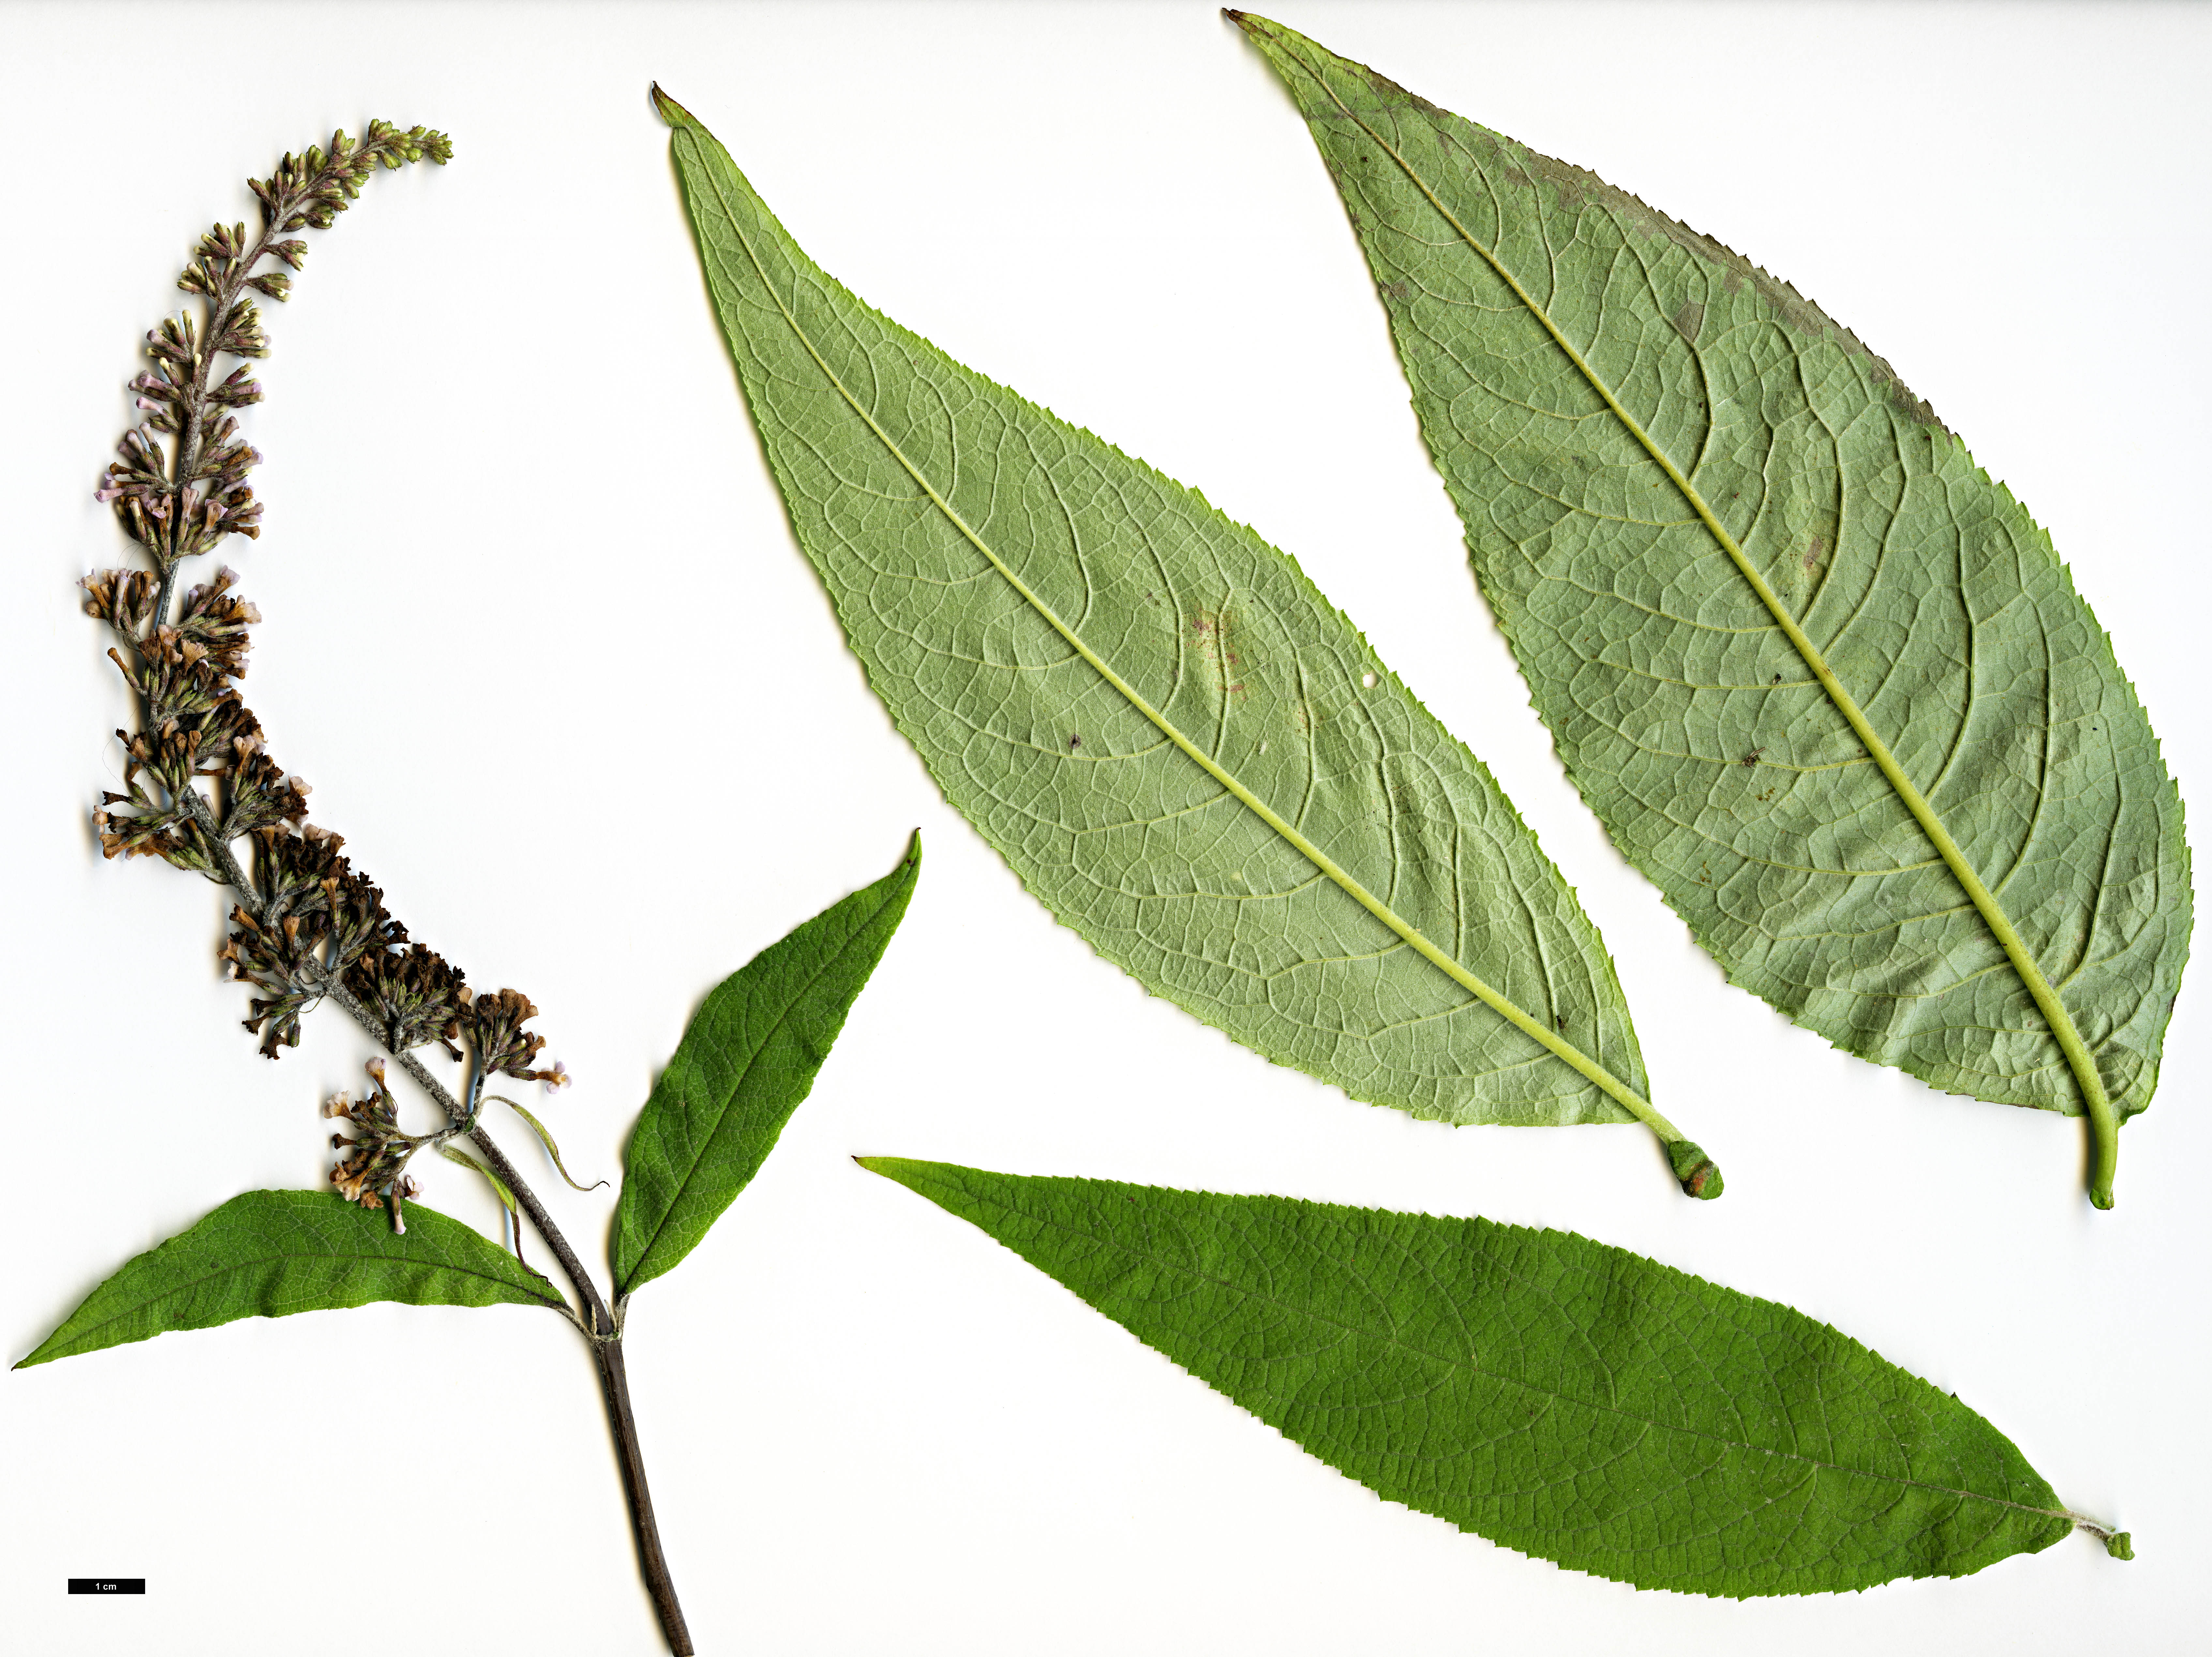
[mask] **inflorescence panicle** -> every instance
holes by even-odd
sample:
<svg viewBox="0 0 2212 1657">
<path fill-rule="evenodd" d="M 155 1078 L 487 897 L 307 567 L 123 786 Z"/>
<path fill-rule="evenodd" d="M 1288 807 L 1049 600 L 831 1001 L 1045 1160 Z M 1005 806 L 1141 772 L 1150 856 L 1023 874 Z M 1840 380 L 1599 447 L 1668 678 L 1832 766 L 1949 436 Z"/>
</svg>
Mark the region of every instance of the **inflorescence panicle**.
<svg viewBox="0 0 2212 1657">
<path fill-rule="evenodd" d="M 261 509 L 245 478 L 261 455 L 240 438 L 233 412 L 260 400 L 263 391 L 243 363 L 218 382 L 212 379 L 216 357 L 260 358 L 270 351 L 257 307 L 246 288 L 280 303 L 289 297 L 291 277 L 281 271 L 256 272 L 255 266 L 271 258 L 297 271 L 305 261 L 306 245 L 289 232 L 329 228 L 375 170 L 425 160 L 445 163 L 453 153 L 446 136 L 418 126 L 404 130 L 373 119 L 361 141 L 335 132 L 327 152 L 312 145 L 301 155 L 287 155 L 269 179 L 248 181 L 261 209 L 262 231 L 250 237 L 245 224 L 215 225 L 204 235 L 177 285 L 208 301 L 204 319 L 185 313 L 166 319 L 146 337 L 152 367 L 130 382 L 144 419 L 124 437 L 97 496 L 113 506 L 126 532 L 149 552 L 164 574 L 182 558 L 210 550 L 228 534 L 258 537 Z"/>
<path fill-rule="evenodd" d="M 117 732 L 126 750 L 124 792 L 107 792 L 94 818 L 106 857 L 156 856 L 234 889 L 236 897 L 220 959 L 255 992 L 245 1024 L 270 1059 L 299 1042 L 302 1016 L 334 993 L 398 1056 L 435 1041 L 455 1059 L 472 1059 L 472 1081 L 452 1122 L 430 1136 L 401 1134 L 378 1060 L 369 1095 L 331 1104 L 360 1131 L 331 1177 L 349 1199 L 388 1205 L 396 1226 L 414 1184 L 403 1171 L 416 1150 L 472 1130 L 483 1083 L 494 1072 L 562 1085 L 566 1068 L 532 1069 L 544 1039 L 521 1027 L 538 1010 L 517 990 L 473 995 L 460 970 L 410 937 L 384 906 L 383 893 L 342 853 L 343 837 L 307 822 L 309 786 L 270 757 L 260 724 L 239 695 L 258 610 L 234 591 L 238 576 L 226 567 L 172 604 L 179 565 L 234 535 L 258 538 L 262 511 L 246 477 L 262 456 L 240 435 L 236 414 L 263 394 L 244 362 L 217 379 L 217 359 L 265 357 L 270 347 L 254 298 L 287 300 L 293 278 L 264 261 L 301 270 L 307 246 L 291 232 L 329 228 L 375 170 L 452 156 L 443 134 L 373 120 L 358 142 L 339 130 L 328 146 L 285 156 L 268 179 L 249 181 L 260 206 L 261 230 L 216 223 L 200 240 L 178 286 L 204 301 L 204 314 L 169 317 L 146 337 L 151 367 L 131 382 L 143 419 L 125 434 L 98 492 L 154 568 L 102 570 L 83 579 L 88 610 L 116 634 L 112 657 L 140 704 L 139 729 Z"/>
</svg>

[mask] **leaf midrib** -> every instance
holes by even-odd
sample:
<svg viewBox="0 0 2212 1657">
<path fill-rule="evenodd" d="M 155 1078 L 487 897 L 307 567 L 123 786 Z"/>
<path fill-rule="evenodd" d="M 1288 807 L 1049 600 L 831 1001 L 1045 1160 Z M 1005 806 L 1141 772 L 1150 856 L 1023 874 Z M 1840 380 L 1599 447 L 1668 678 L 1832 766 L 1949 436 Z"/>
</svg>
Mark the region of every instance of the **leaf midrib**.
<svg viewBox="0 0 2212 1657">
<path fill-rule="evenodd" d="M 1732 1451 L 1764 1455 L 1883 1484 L 1933 1491 L 2036 1515 L 2080 1523 L 2079 1516 L 2068 1510 L 2044 1508 L 1964 1489 L 1859 1468 L 1790 1450 L 1778 1450 L 1693 1428 L 1660 1421 L 1630 1411 L 1550 1389 L 1496 1369 L 1429 1352 L 1398 1338 L 1251 1288 L 1248 1285 L 1194 1269 L 1185 1263 L 1127 1244 L 1117 1238 L 1085 1230 L 1048 1215 L 1041 1215 L 1000 1202 L 1002 1211 L 1054 1229 L 1085 1241 L 1111 1247 L 1146 1264 L 1261 1303 L 1287 1314 L 1389 1347 L 1419 1361 L 1454 1371 L 1482 1375 L 1555 1403 L 1611 1415 L 1657 1432 L 1676 1434 Z"/>
<path fill-rule="evenodd" d="M 1121 677 L 1014 572 L 957 513 L 844 384 L 786 306 L 709 167 L 694 167 L 714 191 L 726 225 L 745 252 L 766 292 L 796 338 L 840 396 L 959 534 L 977 549 L 1017 592 L 1083 659 L 1178 749 L 1359 904 L 1449 978 L 1569 1065 L 1670 1144 L 1682 1140 L 1682 1133 L 1635 1089 L 1445 953 L 1227 772 Z M 678 126 L 675 137 L 698 145 L 689 127 Z"/>
<path fill-rule="evenodd" d="M 1466 228 L 1403 154 L 1345 103 L 1323 77 L 1307 69 L 1308 78 L 1401 169 L 1459 238 L 1502 280 L 1680 493 L 1765 606 L 1929 841 L 1992 932 L 2049 1026 L 2068 1063 L 2096 1134 L 2102 1183 L 2091 1194 L 2100 1207 L 2111 1206 L 2110 1170 L 2116 1150 L 2118 1121 L 2097 1066 L 2075 1023 L 2000 901 L 1979 877 L 1932 806 L 1910 779 L 1859 706 L 1705 499 L 1504 263 Z"/>
</svg>

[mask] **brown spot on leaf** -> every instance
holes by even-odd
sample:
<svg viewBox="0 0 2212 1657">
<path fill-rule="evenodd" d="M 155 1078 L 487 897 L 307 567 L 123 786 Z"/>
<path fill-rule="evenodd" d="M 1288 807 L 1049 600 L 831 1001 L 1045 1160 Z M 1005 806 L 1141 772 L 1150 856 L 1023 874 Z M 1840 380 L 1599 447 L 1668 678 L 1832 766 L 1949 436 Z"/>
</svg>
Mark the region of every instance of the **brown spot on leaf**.
<svg viewBox="0 0 2212 1657">
<path fill-rule="evenodd" d="M 1234 612 L 1225 607 L 1217 610 L 1202 609 L 1194 611 L 1190 628 L 1199 652 L 1212 666 L 1216 685 L 1226 695 L 1240 695 L 1245 688 L 1242 680 L 1232 680 L 1231 670 L 1243 665 L 1240 652 L 1232 646 L 1232 636 L 1237 622 Z"/>
<path fill-rule="evenodd" d="M 1701 301 L 1686 300 L 1673 314 L 1669 321 L 1686 343 L 1694 346 L 1702 327 L 1705 308 Z"/>
</svg>

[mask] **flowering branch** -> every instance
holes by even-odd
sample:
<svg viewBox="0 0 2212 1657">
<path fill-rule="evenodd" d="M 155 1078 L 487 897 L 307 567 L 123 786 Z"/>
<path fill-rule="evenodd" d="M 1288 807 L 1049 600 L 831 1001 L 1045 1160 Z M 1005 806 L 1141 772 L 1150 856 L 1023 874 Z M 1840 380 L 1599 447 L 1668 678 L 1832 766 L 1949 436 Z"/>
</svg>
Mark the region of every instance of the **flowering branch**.
<svg viewBox="0 0 2212 1657">
<path fill-rule="evenodd" d="M 118 733 L 127 750 L 124 792 L 106 793 L 94 817 L 106 857 L 157 856 L 228 888 L 234 898 L 221 959 L 256 991 L 245 1024 L 270 1059 L 298 1043 L 302 1017 L 325 1000 L 334 1001 L 375 1038 L 445 1114 L 445 1126 L 426 1135 L 402 1132 L 382 1059 L 369 1064 L 372 1087 L 359 1102 L 342 1094 L 325 1108 L 356 1131 L 333 1136 L 332 1182 L 344 1199 L 388 1212 L 393 1230 L 404 1233 L 404 1203 L 417 1193 L 408 1167 L 417 1154 L 465 1137 L 477 1147 L 495 1186 L 529 1217 L 574 1288 L 581 1314 L 562 1308 L 590 1341 L 632 1511 L 642 1570 L 672 1650 L 684 1657 L 693 1650 L 660 1548 L 628 1392 L 618 1320 L 556 1223 L 477 1119 L 492 1074 L 565 1086 L 566 1066 L 536 1067 L 544 1039 L 526 1027 L 538 1010 L 519 990 L 472 992 L 462 971 L 410 936 L 385 907 L 382 892 L 342 853 L 343 838 L 307 821 L 307 784 L 276 764 L 239 690 L 258 610 L 235 593 L 230 568 L 176 597 L 180 567 L 234 534 L 258 538 L 262 509 L 246 478 L 262 457 L 240 434 L 235 413 L 263 396 L 244 362 L 217 380 L 218 359 L 264 357 L 270 347 L 252 296 L 286 300 L 291 276 L 256 268 L 270 258 L 297 272 L 307 250 L 290 232 L 328 228 L 375 170 L 452 155 L 443 134 L 373 120 L 358 143 L 340 130 L 328 147 L 285 157 L 269 179 L 251 181 L 261 208 L 261 233 L 216 224 L 202 239 L 178 286 L 205 300 L 204 313 L 169 317 L 146 337 L 152 366 L 130 382 L 143 419 L 125 434 L 98 492 L 153 568 L 97 571 L 82 581 L 88 610 L 118 636 L 111 654 L 139 702 L 138 729 Z M 466 1066 L 462 1099 L 438 1080 L 416 1054 L 434 1042 Z"/>
</svg>

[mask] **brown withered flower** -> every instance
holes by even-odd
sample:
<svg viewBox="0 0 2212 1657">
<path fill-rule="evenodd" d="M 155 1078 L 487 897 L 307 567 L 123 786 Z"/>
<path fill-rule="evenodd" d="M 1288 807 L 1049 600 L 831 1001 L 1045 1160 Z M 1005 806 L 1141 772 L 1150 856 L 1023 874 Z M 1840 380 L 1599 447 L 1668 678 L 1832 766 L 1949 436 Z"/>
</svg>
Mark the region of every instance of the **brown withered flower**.
<svg viewBox="0 0 2212 1657">
<path fill-rule="evenodd" d="M 262 510 L 246 479 L 262 457 L 240 433 L 236 413 L 262 396 L 245 361 L 224 373 L 218 359 L 261 359 L 270 349 L 257 300 L 285 301 L 307 248 L 292 232 L 329 228 L 375 170 L 451 156 L 443 135 L 373 121 L 359 142 L 337 132 L 328 146 L 286 155 L 269 178 L 250 182 L 261 207 L 261 228 L 216 224 L 201 238 L 178 286 L 205 300 L 205 314 L 168 317 L 145 337 L 149 366 L 131 382 L 143 418 L 124 437 L 97 494 L 154 562 L 151 570 L 98 570 L 82 580 L 87 609 L 117 635 L 111 654 L 141 704 L 140 728 L 125 733 L 125 791 L 106 793 L 94 818 L 108 857 L 157 856 L 232 888 L 238 895 L 220 959 L 255 992 L 246 1023 L 269 1058 L 299 1042 L 302 1017 L 323 1000 L 337 998 L 398 1055 L 434 1041 L 474 1066 L 465 1103 L 435 1086 L 459 1131 L 473 1123 L 483 1080 L 495 1072 L 562 1082 L 567 1072 L 530 1069 L 544 1040 L 521 1028 L 537 1010 L 516 990 L 472 1001 L 462 971 L 410 938 L 385 907 L 383 892 L 342 854 L 343 838 L 308 822 L 307 784 L 278 762 L 239 691 L 259 615 L 228 567 L 176 597 L 179 565 L 233 535 L 258 537 Z M 398 1146 L 376 1114 L 389 1102 L 380 1083 L 360 1120 L 373 1143 Z M 357 1148 L 341 1166 L 362 1177 L 385 1165 Z"/>
<path fill-rule="evenodd" d="M 525 1080 L 543 1080 L 556 1089 L 567 1083 L 565 1065 L 543 1071 L 532 1068 L 532 1062 L 545 1044 L 542 1035 L 521 1029 L 525 1022 L 538 1016 L 538 1010 L 526 996 L 511 988 L 503 988 L 494 993 L 475 997 L 462 1008 L 459 1023 L 480 1066 L 486 1073 L 498 1072 Z"/>
<path fill-rule="evenodd" d="M 431 1149 L 484 1176 L 514 1222 L 512 1249 L 520 1261 L 525 1218 L 546 1242 L 576 1295 L 573 1308 L 546 1283 L 547 1296 L 592 1343 L 655 1602 L 676 1652 L 692 1650 L 660 1553 L 621 1358 L 621 1296 L 611 1307 L 551 1216 L 479 1120 L 490 1077 L 503 1075 L 565 1087 L 566 1066 L 536 1067 L 545 1041 L 526 1027 L 538 1010 L 519 989 L 472 995 L 462 970 L 417 940 L 386 909 L 384 892 L 345 855 L 343 838 L 310 820 L 308 786 L 271 753 L 266 732 L 240 693 L 259 616 L 227 567 L 197 585 L 180 586 L 183 564 L 234 536 L 258 538 L 264 511 L 247 479 L 262 458 L 241 432 L 238 413 L 262 398 L 249 363 L 270 353 L 258 302 L 286 300 L 307 248 L 292 232 L 329 227 L 374 170 L 451 155 L 442 134 L 373 121 L 359 143 L 341 131 L 252 182 L 262 225 L 214 225 L 200 240 L 178 286 L 204 302 L 204 313 L 168 317 L 145 337 L 149 363 L 131 383 L 141 417 L 123 436 L 97 492 L 151 568 L 94 571 L 82 580 L 86 610 L 113 633 L 113 659 L 137 702 L 137 728 L 117 732 L 126 751 L 122 789 L 105 794 L 94 817 L 107 858 L 158 857 L 226 887 L 234 898 L 219 959 L 252 990 L 245 1026 L 270 1059 L 300 1044 L 305 1016 L 331 1001 L 370 1033 L 444 1115 L 433 1132 L 404 1132 L 382 1059 L 370 1061 L 367 1092 L 329 1098 L 323 1113 L 352 1131 L 332 1133 L 331 1182 L 340 1199 L 387 1215 L 393 1231 L 406 1232 L 405 1205 L 417 1195 L 412 1159 Z M 434 1073 L 419 1051 L 434 1042 L 464 1067 L 454 1086 Z M 554 1161 L 561 1162 L 550 1132 L 511 1099 Z"/>
<path fill-rule="evenodd" d="M 402 1204 L 417 1195 L 417 1185 L 405 1172 L 406 1165 L 418 1150 L 438 1140 L 439 1136 L 409 1136 L 398 1129 L 395 1103 L 387 1089 L 384 1061 L 372 1059 L 366 1065 L 372 1086 L 358 1102 L 342 1091 L 325 1102 L 324 1115 L 345 1120 L 359 1132 L 352 1140 L 334 1132 L 331 1147 L 343 1153 L 329 1176 L 341 1196 L 368 1208 L 386 1207 L 397 1232 L 405 1232 Z"/>
<path fill-rule="evenodd" d="M 345 974 L 345 986 L 378 1019 L 386 1044 L 397 1054 L 438 1040 L 453 1059 L 463 1056 L 454 1043 L 461 1033 L 459 1017 L 466 993 L 463 974 L 422 944 L 415 942 L 403 953 L 380 951 L 365 952 Z"/>
</svg>

